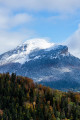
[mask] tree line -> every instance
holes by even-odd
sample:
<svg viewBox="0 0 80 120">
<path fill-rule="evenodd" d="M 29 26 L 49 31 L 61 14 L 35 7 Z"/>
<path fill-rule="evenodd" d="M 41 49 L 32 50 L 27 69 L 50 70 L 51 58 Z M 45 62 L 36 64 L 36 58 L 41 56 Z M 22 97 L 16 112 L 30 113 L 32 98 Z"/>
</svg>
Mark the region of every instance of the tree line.
<svg viewBox="0 0 80 120">
<path fill-rule="evenodd" d="M 0 74 L 0 120 L 80 120 L 80 93 L 70 92 L 72 91 L 66 92 L 60 92 L 62 91 L 52 89 L 48 87 L 43 86 L 40 84 L 38 84 L 34 83 L 32 79 L 25 77 L 20 76 L 16 76 L 16 74 L 12 73 L 11 75 L 8 73 L 4 74 Z"/>
</svg>

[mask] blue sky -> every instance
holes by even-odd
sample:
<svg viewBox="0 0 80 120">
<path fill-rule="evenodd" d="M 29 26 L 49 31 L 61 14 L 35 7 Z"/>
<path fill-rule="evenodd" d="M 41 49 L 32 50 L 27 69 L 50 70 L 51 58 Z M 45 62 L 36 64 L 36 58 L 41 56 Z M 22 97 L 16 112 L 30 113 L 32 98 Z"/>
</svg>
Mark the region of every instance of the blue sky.
<svg viewBox="0 0 80 120">
<path fill-rule="evenodd" d="M 22 42 L 28 39 L 33 38 L 41 38 L 48 39 L 52 42 L 59 43 L 63 43 L 67 41 L 73 41 L 71 40 L 75 38 L 79 43 L 80 33 L 80 0 L 40 0 L 0 0 L 0 49 L 0 53 L 2 53 L 13 48 Z M 77 31 L 77 35 L 76 33 Z"/>
</svg>

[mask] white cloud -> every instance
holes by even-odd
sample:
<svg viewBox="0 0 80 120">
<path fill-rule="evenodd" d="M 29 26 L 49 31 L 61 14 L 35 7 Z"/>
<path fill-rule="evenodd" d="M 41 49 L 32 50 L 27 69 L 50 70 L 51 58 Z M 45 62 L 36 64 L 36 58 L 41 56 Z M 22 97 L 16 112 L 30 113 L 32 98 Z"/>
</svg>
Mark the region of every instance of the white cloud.
<svg viewBox="0 0 80 120">
<path fill-rule="evenodd" d="M 5 52 L 5 51 L 15 47 L 17 45 L 23 40 L 29 38 L 31 36 L 35 37 L 34 36 L 34 31 L 28 30 L 27 29 L 25 26 L 32 22 L 34 19 L 34 18 L 31 13 L 30 15 L 29 13 L 43 11 L 43 10 L 45 11 L 56 12 L 61 13 L 60 16 L 54 17 L 56 16 L 50 17 L 48 18 L 49 22 L 50 20 L 59 19 L 64 19 L 64 15 L 66 17 L 65 13 L 75 13 L 79 8 L 80 10 L 80 0 L 0 0 L 0 53 Z M 69 38 L 70 40 L 74 38 L 76 39 L 80 39 L 79 38 L 80 29 L 78 29 L 74 35 L 73 35 Z M 19 29 L 15 30 L 15 32 L 14 33 L 13 28 L 17 28 L 19 25 Z M 22 31 L 19 30 L 23 29 L 22 30 Z M 24 11 L 26 12 L 21 12 Z M 76 37 L 71 37 L 74 36 Z M 70 48 L 72 49 L 71 46 Z M 25 31 L 26 29 L 26 33 Z"/>
<path fill-rule="evenodd" d="M 29 39 L 31 37 L 29 36 L 34 36 L 34 31 L 31 31 L 22 29 L 21 31 L 10 32 L 4 31 L 0 31 L 0 54 L 5 52 L 14 48 L 18 45 L 22 43 L 25 39 Z"/>
<path fill-rule="evenodd" d="M 0 15 L 0 29 L 4 29 L 8 27 L 8 24 L 7 24 L 9 20 L 7 19 L 10 19 L 6 16 L 2 15 Z"/>
<path fill-rule="evenodd" d="M 68 16 L 64 14 L 61 14 L 57 16 L 51 16 L 47 18 L 44 18 L 45 22 L 46 20 L 50 22 L 52 21 L 61 20 L 69 19 L 68 18 Z"/>
<path fill-rule="evenodd" d="M 5 1 L 1 0 L 0 1 L 0 3 L 7 7 L 9 7 L 11 9 L 17 9 L 24 8 L 28 10 L 40 11 L 43 10 L 51 11 L 64 12 L 69 12 L 67 13 L 73 12 L 80 8 L 80 0 L 3 0 Z"/>
<path fill-rule="evenodd" d="M 8 22 L 9 25 L 14 27 L 20 25 L 30 22 L 34 19 L 33 18 L 32 16 L 25 13 L 19 13 L 21 14 L 17 14 L 13 16 L 9 17 L 9 22 L 8 20 L 9 24 Z"/>
<path fill-rule="evenodd" d="M 29 15 L 25 13 L 21 14 L 19 14 L 15 15 L 12 19 L 13 19 L 13 23 L 17 25 L 18 24 L 29 22 L 32 20 L 32 16 Z"/>
<path fill-rule="evenodd" d="M 66 40 L 65 44 L 68 46 L 70 53 L 79 58 L 80 58 L 80 26 L 77 31 L 76 29 L 76 31 L 72 34 L 74 35 L 72 35 Z"/>
<path fill-rule="evenodd" d="M 7 14 L 6 15 L 2 13 L 1 15 L 0 13 L 0 29 L 6 29 L 20 25 L 30 22 L 34 19 L 33 18 L 32 16 L 25 13 L 21 13 L 14 15 L 13 15 L 9 14 L 11 15 Z"/>
<path fill-rule="evenodd" d="M 14 11 L 10 10 L 11 9 L 4 7 L 3 5 L 1 6 L 0 7 L 0 54 L 7 51 L 8 50 L 12 49 L 17 46 L 17 45 L 21 43 L 21 41 L 22 41 L 28 38 L 33 35 L 34 37 L 34 31 L 30 30 L 28 30 L 25 26 L 30 23 L 34 20 L 33 16 L 26 13 L 25 12 L 21 13 L 15 13 L 14 15 Z M 19 25 L 19 29 L 18 27 Z"/>
</svg>

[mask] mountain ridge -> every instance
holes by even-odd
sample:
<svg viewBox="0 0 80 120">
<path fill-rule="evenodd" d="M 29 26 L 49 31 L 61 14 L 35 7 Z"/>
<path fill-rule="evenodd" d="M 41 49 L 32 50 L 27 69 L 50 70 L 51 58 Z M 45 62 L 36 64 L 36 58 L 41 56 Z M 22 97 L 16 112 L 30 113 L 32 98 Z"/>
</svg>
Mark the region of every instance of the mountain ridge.
<svg viewBox="0 0 80 120">
<path fill-rule="evenodd" d="M 34 40 L 28 41 L 28 42 L 23 44 L 19 46 L 13 50 L 7 52 L 1 55 L 0 56 L 0 72 L 3 73 L 8 72 L 12 73 L 13 72 L 17 74 L 17 75 L 28 76 L 28 77 L 33 79 L 36 82 L 45 83 L 46 86 L 46 82 L 53 82 L 53 85 L 55 80 L 56 82 L 56 84 L 61 81 L 62 82 L 63 80 L 65 84 L 67 79 L 68 84 L 70 80 L 72 82 L 73 82 L 75 87 L 75 81 L 76 83 L 76 84 L 80 84 L 80 59 L 77 58 L 69 53 L 68 48 L 67 46 L 53 44 L 43 40 L 41 43 L 45 43 L 46 44 L 41 44 L 40 45 L 40 40 L 36 39 L 36 41 Z M 61 87 L 63 88 L 65 86 L 62 84 L 63 86 L 60 86 L 61 89 Z M 67 88 L 69 87 L 67 86 L 66 86 Z M 59 88 L 57 87 L 56 87 L 57 89 Z M 29 43 L 30 41 L 30 45 Z M 49 85 L 50 87 L 50 84 Z"/>
</svg>

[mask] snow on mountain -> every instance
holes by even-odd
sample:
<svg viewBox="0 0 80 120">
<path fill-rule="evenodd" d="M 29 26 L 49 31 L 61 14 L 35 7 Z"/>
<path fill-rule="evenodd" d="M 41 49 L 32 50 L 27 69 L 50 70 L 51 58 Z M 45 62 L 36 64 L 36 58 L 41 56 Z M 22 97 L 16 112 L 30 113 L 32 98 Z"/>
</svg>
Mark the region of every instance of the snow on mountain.
<svg viewBox="0 0 80 120">
<path fill-rule="evenodd" d="M 24 43 L 23 44 L 23 45 L 27 44 L 28 46 L 27 50 L 28 48 L 28 52 L 29 52 L 37 48 L 42 49 L 50 48 L 50 47 L 54 46 L 54 43 L 51 43 L 44 39 L 30 39 L 32 40 L 28 40 Z"/>
<path fill-rule="evenodd" d="M 54 43 L 51 43 L 47 41 L 44 39 L 32 39 L 28 40 L 22 44 L 17 47 L 16 49 L 10 51 L 12 52 L 10 55 L 10 52 L 6 52 L 6 53 L 1 56 L 3 57 L 0 56 L 1 57 L 0 61 L 0 65 L 1 65 L 13 62 L 17 62 L 22 64 L 26 62 L 27 61 L 28 62 L 30 60 L 29 55 L 33 50 L 40 49 L 46 49 L 52 47 L 54 47 Z M 38 58 L 37 55 L 35 59 Z"/>
<path fill-rule="evenodd" d="M 49 42 L 44 39 L 30 39 L 32 40 L 28 40 L 14 49 L 5 53 L 1 55 L 0 56 L 0 73 L 5 73 L 7 72 L 12 73 L 12 72 L 17 74 L 18 75 L 26 76 L 32 78 L 35 82 L 39 82 L 42 84 L 47 85 L 53 88 L 55 87 L 55 88 L 59 89 L 60 86 L 60 89 L 64 88 L 72 88 L 75 86 L 76 89 L 75 83 L 80 84 L 80 59 L 77 58 L 72 55 L 68 52 L 68 47 L 64 45 L 58 45 Z M 58 82 L 61 83 L 61 86 L 58 85 Z M 66 87 L 65 83 L 66 81 L 67 85 Z M 70 82 L 71 84 L 70 86 L 69 84 Z M 69 85 L 69 87 L 67 86 Z"/>
</svg>

